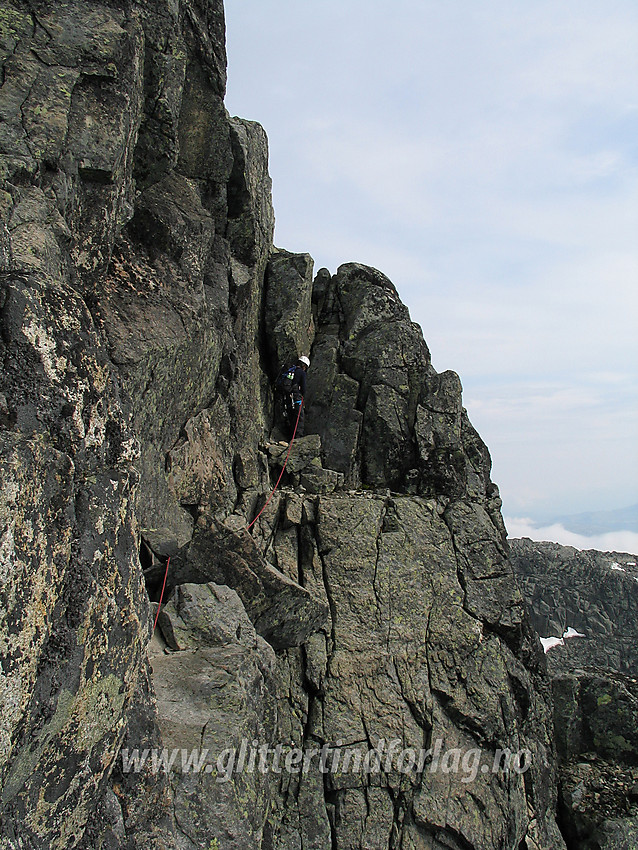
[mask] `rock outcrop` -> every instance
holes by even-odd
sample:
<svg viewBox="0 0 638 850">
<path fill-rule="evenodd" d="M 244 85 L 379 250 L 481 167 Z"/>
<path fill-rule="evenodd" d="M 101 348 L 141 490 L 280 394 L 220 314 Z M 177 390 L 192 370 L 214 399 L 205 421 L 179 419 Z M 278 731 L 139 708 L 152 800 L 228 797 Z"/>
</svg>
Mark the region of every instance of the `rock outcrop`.
<svg viewBox="0 0 638 850">
<path fill-rule="evenodd" d="M 281 506 L 278 526 L 267 520 L 263 532 L 264 545 L 270 538 L 279 564 L 324 594 L 330 607 L 330 621 L 302 650 L 279 657 L 282 736 L 304 750 L 325 748 L 330 765 L 344 747 L 364 760 L 371 751 L 386 749 L 379 772 L 331 770 L 323 775 L 315 764 L 306 776 L 284 780 L 270 847 L 311 846 L 370 847 L 506 847 L 534 837 L 539 846 L 561 846 L 546 816 L 535 817 L 529 810 L 523 777 L 511 772 L 498 777 L 482 772 L 494 763 L 497 751 L 528 749 L 534 770 L 526 777 L 545 810 L 552 807 L 546 773 L 552 747 L 546 731 L 545 703 L 537 688 L 539 676 L 523 664 L 518 653 L 523 643 L 533 655 L 533 641 L 520 625 L 514 630 L 512 600 L 505 595 L 499 600 L 513 650 L 488 621 L 475 614 L 464 586 L 456 547 L 461 534 L 470 528 L 455 525 L 447 513 L 446 499 L 365 492 L 303 497 L 296 523 L 290 509 Z M 399 754 L 426 751 L 439 743 L 445 751 L 481 753 L 482 769 L 471 779 L 471 796 L 468 775 L 437 769 L 429 756 L 424 771 L 402 767 Z M 297 505 L 300 496 L 291 491 L 281 496 Z M 396 747 L 394 759 L 386 751 L 393 741 Z"/>
<path fill-rule="evenodd" d="M 585 850 L 628 850 L 636 846 L 638 817 L 638 740 L 635 733 L 638 720 L 638 684 L 636 680 L 638 633 L 638 573 L 635 555 L 577 550 L 573 548 L 523 539 L 511 541 L 511 561 L 519 577 L 535 628 L 543 638 L 560 637 L 569 629 L 579 634 L 549 648 L 546 657 L 552 680 L 555 737 L 559 761 L 559 818 L 568 846 Z"/>
<path fill-rule="evenodd" d="M 559 799 L 559 816 L 563 833 L 569 846 L 587 850 L 612 850 L 636 847 L 638 816 L 638 740 L 636 736 L 638 717 L 638 680 L 606 670 L 589 668 L 557 676 L 553 682 L 555 729 L 560 764 Z"/>
<path fill-rule="evenodd" d="M 549 685 L 538 641 L 529 625 L 510 562 L 488 450 L 466 417 L 458 376 L 433 370 L 426 344 L 391 282 L 377 270 L 353 263 L 314 275 L 311 257 L 274 249 L 266 135 L 258 125 L 226 114 L 223 5 L 220 0 L 102 0 L 88 3 L 8 0 L 0 14 L 2 192 L 0 196 L 0 467 L 3 471 L 0 504 L 0 848 L 177 848 L 389 848 L 405 850 L 559 850 Z M 286 358 L 311 351 L 306 436 L 290 451 L 272 439 L 272 379 Z M 152 615 L 169 565 L 164 607 L 152 642 Z M 280 489 L 266 500 L 285 463 Z"/>
<path fill-rule="evenodd" d="M 638 677 L 638 571 L 636 555 L 613 552 L 584 551 L 552 543 L 539 543 L 526 539 L 510 541 L 510 560 L 519 578 L 534 628 L 542 637 L 561 636 L 570 627 L 583 636 L 566 641 L 546 655 L 551 673 L 570 672 L 580 667 L 592 666 Z"/>
<path fill-rule="evenodd" d="M 174 652 L 158 654 L 152 658 L 159 725 L 169 759 L 180 753 L 171 773 L 172 803 L 180 848 L 209 847 L 215 836 L 224 847 L 234 850 L 260 845 L 274 792 L 273 783 L 258 770 L 235 773 L 231 781 L 216 781 L 226 777 L 212 771 L 222 750 L 240 750 L 242 741 L 273 741 L 277 735 L 277 710 L 275 673 L 275 654 L 271 646 L 256 633 L 237 594 L 227 587 L 209 584 L 183 585 L 162 614 L 164 631 Z M 202 767 L 198 771 L 183 761 L 182 752 Z"/>
</svg>

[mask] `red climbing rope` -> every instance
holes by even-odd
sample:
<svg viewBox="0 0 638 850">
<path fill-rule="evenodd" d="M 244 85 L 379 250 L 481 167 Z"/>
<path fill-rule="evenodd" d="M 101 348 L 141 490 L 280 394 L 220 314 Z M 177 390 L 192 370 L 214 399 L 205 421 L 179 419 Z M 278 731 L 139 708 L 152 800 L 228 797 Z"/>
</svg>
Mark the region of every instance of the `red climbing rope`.
<svg viewBox="0 0 638 850">
<path fill-rule="evenodd" d="M 292 437 L 288 449 L 284 464 L 281 471 L 278 479 L 266 502 L 259 513 L 251 522 L 247 527 L 247 531 L 253 526 L 267 507 L 279 485 L 287 464 L 295 437 L 301 412 L 303 404 L 303 399 L 299 405 L 299 410 Z"/>
<path fill-rule="evenodd" d="M 170 561 L 170 555 L 167 560 L 166 569 L 162 589 L 160 598 L 156 614 L 153 629 L 154 632 L 158 619 L 161 608 L 164 593 L 168 572 Z"/>
<path fill-rule="evenodd" d="M 248 526 L 247 531 L 251 528 L 267 507 L 279 485 L 287 464 L 296 434 L 303 403 L 303 400 L 299 406 L 299 410 L 292 437 L 288 449 L 284 464 L 276 484 L 263 507 L 259 513 Z M 155 630 L 162 604 L 167 578 L 170 561 L 170 555 L 167 560 L 166 567 L 162 589 L 153 627 L 153 631 Z"/>
<path fill-rule="evenodd" d="M 299 410 L 292 437 L 288 449 L 284 464 L 276 484 L 263 507 L 259 513 L 248 526 L 247 531 L 251 528 L 267 507 L 279 485 L 287 464 L 296 434 L 303 404 L 303 399 L 299 406 Z M 155 630 L 162 604 L 167 578 L 170 561 L 170 555 L 167 560 L 162 589 L 153 627 L 153 631 Z"/>
</svg>

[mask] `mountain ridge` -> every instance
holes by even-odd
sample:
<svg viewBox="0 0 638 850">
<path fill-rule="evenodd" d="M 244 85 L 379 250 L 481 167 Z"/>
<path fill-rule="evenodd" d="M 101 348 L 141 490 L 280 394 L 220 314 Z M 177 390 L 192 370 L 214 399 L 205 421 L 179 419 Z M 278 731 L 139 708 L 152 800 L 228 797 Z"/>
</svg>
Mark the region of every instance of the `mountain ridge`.
<svg viewBox="0 0 638 850">
<path fill-rule="evenodd" d="M 613 531 L 629 531 L 638 532 L 638 503 L 625 507 L 609 510 L 588 511 L 572 514 L 553 516 L 547 515 L 538 519 L 536 524 L 544 526 L 558 523 L 563 525 L 567 530 L 587 536 L 598 535 Z"/>
<path fill-rule="evenodd" d="M 1 473 L 0 670 L 0 847 L 4 850 L 134 850 L 154 844 L 170 850 L 280 850 L 387 847 L 393 850 L 559 850 L 565 846 L 559 830 L 550 680 L 511 565 L 489 451 L 466 415 L 458 375 L 433 369 L 427 345 L 386 275 L 355 262 L 315 273 L 310 255 L 275 250 L 267 135 L 256 122 L 228 117 L 223 100 L 227 67 L 221 0 L 102 0 L 93 4 L 10 1 L 2 15 L 0 299 L 0 467 Z M 306 435 L 293 443 L 287 463 L 275 420 L 272 380 L 282 362 L 311 351 Z M 336 755 L 346 745 L 356 769 L 326 771 L 310 758 L 307 770 L 262 770 L 258 750 Z M 224 761 L 246 743 L 254 755 L 226 781 Z M 489 760 L 471 779 L 459 768 L 477 754 Z M 364 768 L 391 741 L 398 748 L 373 770 Z M 204 750 L 217 757 L 202 770 L 189 769 Z M 152 628 L 165 574 L 166 592 L 156 632 Z M 434 766 L 438 740 L 447 754 Z M 176 767 L 162 760 L 186 753 Z"/>
</svg>

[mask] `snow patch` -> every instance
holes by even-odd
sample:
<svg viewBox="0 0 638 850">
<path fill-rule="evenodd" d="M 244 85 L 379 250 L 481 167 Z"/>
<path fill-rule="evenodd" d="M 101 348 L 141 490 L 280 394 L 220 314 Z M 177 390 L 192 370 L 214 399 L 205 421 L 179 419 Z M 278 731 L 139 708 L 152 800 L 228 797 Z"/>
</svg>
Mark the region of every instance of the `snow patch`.
<svg viewBox="0 0 638 850">
<path fill-rule="evenodd" d="M 562 638 L 552 636 L 545 638 L 540 638 L 545 654 L 557 646 L 565 646 L 565 641 L 577 637 L 586 637 L 586 635 L 570 627 L 563 632 Z"/>
</svg>

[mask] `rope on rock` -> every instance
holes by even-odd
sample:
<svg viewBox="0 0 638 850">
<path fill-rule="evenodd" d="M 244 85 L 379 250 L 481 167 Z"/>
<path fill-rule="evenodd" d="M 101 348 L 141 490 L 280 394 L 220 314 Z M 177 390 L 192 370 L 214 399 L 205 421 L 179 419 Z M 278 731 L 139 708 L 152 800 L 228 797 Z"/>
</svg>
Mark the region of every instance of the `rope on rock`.
<svg viewBox="0 0 638 850">
<path fill-rule="evenodd" d="M 167 560 L 167 561 L 164 579 L 162 589 L 158 606 L 156 614 L 153 629 L 153 633 L 156 627 L 162 603 L 168 572 L 170 561 L 170 555 Z"/>
<path fill-rule="evenodd" d="M 271 492 L 266 502 L 261 510 L 248 526 L 246 530 L 249 530 L 259 518 L 270 502 L 279 485 L 287 464 L 296 434 L 302 408 L 303 404 L 303 399 L 299 405 L 299 410 L 293 433 L 286 456 L 285 461 L 275 486 Z M 163 599 L 170 562 L 170 555 L 167 560 L 165 573 L 160 597 L 153 627 L 153 632 L 155 631 Z"/>
<path fill-rule="evenodd" d="M 251 522 L 247 527 L 247 531 L 252 527 L 266 509 L 279 485 L 287 464 L 296 434 L 299 420 L 303 405 L 303 399 L 299 405 L 299 410 L 292 437 L 288 449 L 284 464 L 281 471 L 278 479 L 266 502 L 259 513 Z"/>
</svg>

